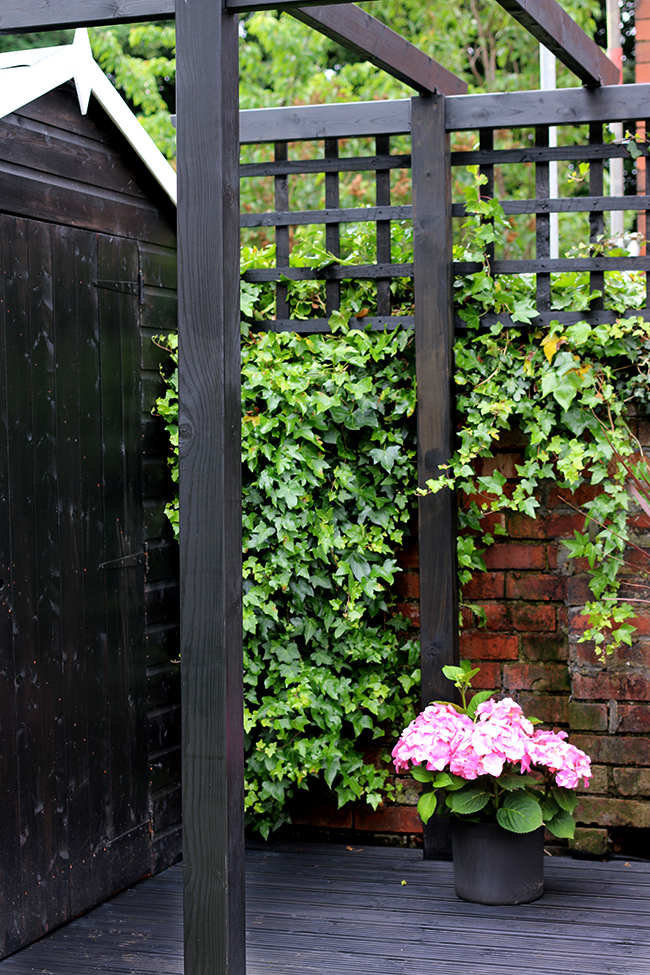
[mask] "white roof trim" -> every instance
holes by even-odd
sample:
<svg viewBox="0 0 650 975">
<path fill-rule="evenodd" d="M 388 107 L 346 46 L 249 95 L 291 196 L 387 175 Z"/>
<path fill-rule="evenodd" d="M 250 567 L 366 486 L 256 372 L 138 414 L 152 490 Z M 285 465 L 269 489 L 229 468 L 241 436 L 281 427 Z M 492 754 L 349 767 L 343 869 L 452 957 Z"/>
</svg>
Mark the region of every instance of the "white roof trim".
<svg viewBox="0 0 650 975">
<path fill-rule="evenodd" d="M 0 54 L 0 118 L 4 117 L 70 80 L 74 80 L 82 114 L 86 113 L 91 92 L 92 93 L 173 202 L 177 203 L 177 186 L 176 173 L 93 58 L 86 28 L 76 30 L 73 45 Z"/>
</svg>

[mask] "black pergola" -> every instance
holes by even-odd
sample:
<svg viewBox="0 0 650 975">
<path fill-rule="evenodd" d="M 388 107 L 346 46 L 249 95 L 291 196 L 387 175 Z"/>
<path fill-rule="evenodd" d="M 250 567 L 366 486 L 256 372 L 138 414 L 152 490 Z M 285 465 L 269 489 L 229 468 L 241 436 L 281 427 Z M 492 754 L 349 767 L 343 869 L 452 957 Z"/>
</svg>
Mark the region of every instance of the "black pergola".
<svg viewBox="0 0 650 975">
<path fill-rule="evenodd" d="M 178 213 L 180 370 L 181 634 L 182 676 L 185 970 L 190 975 L 241 975 L 245 972 L 241 576 L 240 422 L 238 14 L 264 8 L 283 9 L 370 60 L 420 92 L 423 109 L 412 131 L 413 144 L 421 146 L 413 170 L 414 192 L 421 196 L 414 228 L 415 247 L 432 242 L 438 257 L 416 281 L 416 332 L 419 389 L 419 471 L 422 484 L 449 458 L 453 319 L 451 267 L 451 202 L 443 154 L 436 151 L 427 165 L 427 146 L 448 145 L 443 108 L 445 94 L 463 94 L 465 85 L 451 73 L 354 5 L 329 6 L 286 0 L 83 0 L 2 0 L 0 31 L 15 32 L 172 18 L 177 20 Z M 441 667 L 457 657 L 453 499 L 448 493 L 422 499 L 420 514 L 421 573 L 423 593 L 436 593 L 436 607 L 425 595 L 422 606 L 423 698 L 438 697 Z M 497 0 L 589 87 L 619 83 L 619 71 L 554 0 Z"/>
</svg>

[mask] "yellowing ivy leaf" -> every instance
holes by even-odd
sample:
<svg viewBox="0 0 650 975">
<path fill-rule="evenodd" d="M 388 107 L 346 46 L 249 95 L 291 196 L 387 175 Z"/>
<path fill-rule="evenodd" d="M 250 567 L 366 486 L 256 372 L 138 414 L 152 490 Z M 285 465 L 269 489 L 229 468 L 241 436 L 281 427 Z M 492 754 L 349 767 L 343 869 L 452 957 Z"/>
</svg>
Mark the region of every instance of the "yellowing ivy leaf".
<svg viewBox="0 0 650 975">
<path fill-rule="evenodd" d="M 548 362 L 551 362 L 559 347 L 566 342 L 566 338 L 562 336 L 547 336 L 541 344 Z"/>
</svg>

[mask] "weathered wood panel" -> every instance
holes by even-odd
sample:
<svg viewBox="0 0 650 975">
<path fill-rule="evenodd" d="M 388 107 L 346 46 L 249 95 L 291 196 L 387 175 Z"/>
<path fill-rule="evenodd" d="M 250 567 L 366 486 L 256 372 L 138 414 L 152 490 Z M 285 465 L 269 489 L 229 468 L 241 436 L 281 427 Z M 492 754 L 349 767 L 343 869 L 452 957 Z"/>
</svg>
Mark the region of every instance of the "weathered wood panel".
<svg viewBox="0 0 650 975">
<path fill-rule="evenodd" d="M 409 99 L 351 103 L 329 104 L 296 108 L 253 109 L 240 111 L 240 143 L 246 143 L 311 140 L 409 133 L 411 124 Z M 475 96 L 455 96 L 466 98 Z"/>
</svg>

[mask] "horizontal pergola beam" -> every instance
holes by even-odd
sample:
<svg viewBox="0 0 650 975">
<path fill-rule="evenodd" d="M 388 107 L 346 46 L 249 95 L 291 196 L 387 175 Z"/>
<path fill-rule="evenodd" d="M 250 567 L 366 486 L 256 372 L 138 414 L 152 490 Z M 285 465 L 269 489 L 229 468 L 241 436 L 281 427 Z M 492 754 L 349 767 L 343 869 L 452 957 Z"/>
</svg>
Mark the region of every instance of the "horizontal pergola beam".
<svg viewBox="0 0 650 975">
<path fill-rule="evenodd" d="M 541 43 L 588 86 L 615 85 L 619 83 L 620 75 L 618 67 L 607 57 L 605 53 L 575 22 L 555 0 L 496 0 L 506 10 Z"/>
<path fill-rule="evenodd" d="M 60 29 L 118 23 L 128 23 L 175 18 L 175 0 L 50 0 L 46 3 L 35 0 L 0 0 L 0 33 L 13 33 Z"/>
<path fill-rule="evenodd" d="M 356 5 L 346 4 L 342 6 L 295 7 L 289 10 L 292 16 L 367 60 L 424 95 L 437 91 L 446 95 L 466 94 L 467 84 L 422 51 Z"/>
</svg>

